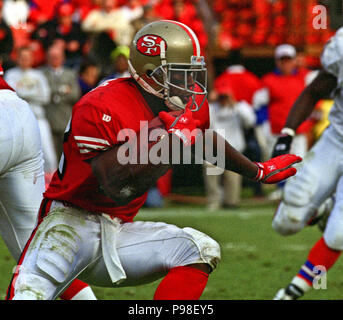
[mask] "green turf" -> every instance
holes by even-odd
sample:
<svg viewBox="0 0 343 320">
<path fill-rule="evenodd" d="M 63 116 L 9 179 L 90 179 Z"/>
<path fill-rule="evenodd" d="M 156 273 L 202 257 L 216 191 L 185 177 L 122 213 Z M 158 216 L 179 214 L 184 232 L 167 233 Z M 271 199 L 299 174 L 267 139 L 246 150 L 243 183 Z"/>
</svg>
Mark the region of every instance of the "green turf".
<svg viewBox="0 0 343 320">
<path fill-rule="evenodd" d="M 275 233 L 271 227 L 271 220 L 276 206 L 270 205 L 263 205 L 256 203 L 256 205 L 246 205 L 239 209 L 233 210 L 220 210 L 210 213 L 201 207 L 181 206 L 170 207 L 163 209 L 142 209 L 136 220 L 162 221 L 175 224 L 181 227 L 190 226 L 206 233 L 219 242 L 222 252 L 222 260 L 218 268 L 210 277 L 206 288 L 201 299 L 219 299 L 223 300 L 236 299 L 271 299 L 278 289 L 286 285 L 296 273 L 306 258 L 309 250 L 321 234 L 316 227 L 308 227 L 298 234 L 290 237 L 283 237 Z M 94 287 L 94 291 L 99 299 L 135 299 L 139 300 L 152 299 L 154 291 L 159 282 L 157 281 L 148 285 L 124 288 L 106 288 Z M 313 290 L 306 295 L 306 299 L 343 299 L 343 277 L 342 273 L 343 261 L 339 260 L 327 275 L 327 290 Z M 0 293 L 0 299 L 3 299 L 15 263 L 1 240 L 0 247 Z"/>
</svg>

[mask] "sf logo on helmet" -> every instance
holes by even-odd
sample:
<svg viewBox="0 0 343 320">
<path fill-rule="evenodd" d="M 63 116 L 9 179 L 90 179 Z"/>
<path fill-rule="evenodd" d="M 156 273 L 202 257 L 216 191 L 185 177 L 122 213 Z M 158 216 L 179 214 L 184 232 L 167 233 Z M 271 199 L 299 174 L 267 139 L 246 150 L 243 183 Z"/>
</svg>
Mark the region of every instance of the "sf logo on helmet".
<svg viewBox="0 0 343 320">
<path fill-rule="evenodd" d="M 145 55 L 152 56 L 156 56 L 160 55 L 160 50 L 161 42 L 164 41 L 166 48 L 166 41 L 162 38 L 160 36 L 154 35 L 146 35 L 141 37 L 140 37 L 137 42 L 137 48 L 139 52 Z"/>
</svg>

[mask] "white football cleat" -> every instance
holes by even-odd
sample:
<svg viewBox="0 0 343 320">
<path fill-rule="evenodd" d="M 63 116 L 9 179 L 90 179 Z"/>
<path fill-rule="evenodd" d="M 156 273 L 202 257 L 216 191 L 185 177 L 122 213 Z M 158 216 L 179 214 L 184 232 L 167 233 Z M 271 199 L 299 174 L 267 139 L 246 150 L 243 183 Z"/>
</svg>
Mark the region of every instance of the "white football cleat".
<svg viewBox="0 0 343 320">
<path fill-rule="evenodd" d="M 295 300 L 301 297 L 304 293 L 304 291 L 297 286 L 293 284 L 289 284 L 285 289 L 283 288 L 278 291 L 273 299 L 274 300 Z"/>
<path fill-rule="evenodd" d="M 278 291 L 273 299 L 274 300 L 296 300 L 294 299 L 290 296 L 287 295 L 284 288 L 283 288 Z"/>
</svg>

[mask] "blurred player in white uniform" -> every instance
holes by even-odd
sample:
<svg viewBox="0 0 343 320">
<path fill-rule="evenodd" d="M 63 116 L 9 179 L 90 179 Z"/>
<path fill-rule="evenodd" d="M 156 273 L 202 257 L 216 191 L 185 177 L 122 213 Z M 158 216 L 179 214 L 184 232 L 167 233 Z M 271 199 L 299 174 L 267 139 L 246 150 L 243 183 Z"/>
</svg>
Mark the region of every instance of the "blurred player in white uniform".
<svg viewBox="0 0 343 320">
<path fill-rule="evenodd" d="M 0 159 L 0 233 L 14 259 L 18 260 L 21 253 L 34 228 L 40 205 L 45 189 L 44 171 L 43 168 L 44 163 L 41 145 L 39 128 L 35 117 L 30 107 L 25 101 L 18 97 L 14 90 L 3 80 L 3 71 L 0 64 L 0 146 L 1 150 Z M 75 284 L 71 286 L 72 290 L 67 291 L 65 297 L 72 298 L 94 299 L 94 295 L 90 287 L 78 280 Z"/>
<path fill-rule="evenodd" d="M 37 122 L 30 108 L 26 102 L 18 97 L 14 91 L 13 92 L 3 79 L 1 70 L 0 82 L 1 80 L 0 95 L 0 129 L 1 156 L 0 161 L 0 230 L 3 238 L 13 257 L 17 260 L 24 246 L 32 231 L 45 187 L 43 165 L 43 161 L 39 130 L 37 126 Z"/>
<path fill-rule="evenodd" d="M 323 275 L 320 270 L 324 268 L 328 271 L 338 258 L 343 248 L 343 27 L 326 44 L 321 57 L 322 69 L 314 80 L 301 94 L 293 106 L 288 117 L 285 127 L 274 148 L 273 157 L 288 152 L 296 129 L 311 113 L 318 101 L 331 95 L 334 100 L 334 104 L 329 115 L 329 119 L 331 124 L 318 141 L 307 154 L 299 167 L 297 176 L 287 181 L 284 191 L 283 198 L 274 217 L 272 225 L 275 230 L 283 235 L 291 235 L 303 229 L 306 225 L 311 224 L 318 219 L 321 211 L 329 211 L 330 215 L 327 222 L 323 236 L 310 251 L 307 260 L 288 286 L 277 293 L 275 299 L 296 299 L 300 297 L 313 286 L 313 281 Z M 335 192 L 335 202 L 332 196 Z"/>
</svg>

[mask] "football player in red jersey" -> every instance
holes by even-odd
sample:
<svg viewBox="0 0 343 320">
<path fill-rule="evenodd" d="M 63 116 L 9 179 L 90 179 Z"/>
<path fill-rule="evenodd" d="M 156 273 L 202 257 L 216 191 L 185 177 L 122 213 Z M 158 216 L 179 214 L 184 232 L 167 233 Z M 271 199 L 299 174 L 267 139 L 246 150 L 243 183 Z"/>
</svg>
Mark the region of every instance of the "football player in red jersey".
<svg viewBox="0 0 343 320">
<path fill-rule="evenodd" d="M 170 167 L 174 141 L 181 141 L 186 148 L 193 148 L 197 142 L 203 143 L 200 132 L 209 128 L 208 104 L 206 98 L 206 70 L 198 40 L 190 28 L 178 22 L 162 20 L 146 25 L 135 36 L 132 43 L 129 62 L 131 77 L 106 82 L 86 95 L 74 106 L 72 116 L 64 136 L 64 152 L 58 169 L 42 201 L 38 224 L 26 246 L 18 263 L 20 267 L 11 281 L 7 295 L 7 299 L 55 299 L 75 277 L 98 286 L 130 286 L 146 283 L 164 277 L 154 295 L 154 299 L 198 299 L 205 288 L 209 274 L 215 269 L 220 259 L 220 249 L 217 242 L 201 232 L 189 227 L 183 228 L 160 222 L 132 221 L 146 198 L 146 192 Z M 224 167 L 264 183 L 275 183 L 297 173 L 292 165 L 302 159 L 293 155 L 286 155 L 272 159 L 264 163 L 253 163 L 225 142 L 223 151 Z M 155 163 L 149 155 L 158 146 L 171 151 L 167 162 Z M 158 139 L 146 141 L 142 121 L 147 121 L 149 129 L 159 127 L 161 131 Z M 130 144 L 139 161 L 125 161 L 127 153 L 131 151 L 127 140 L 137 142 Z M 213 133 L 211 147 L 224 139 Z M 196 136 L 192 134 L 194 130 L 200 133 Z"/>
</svg>

